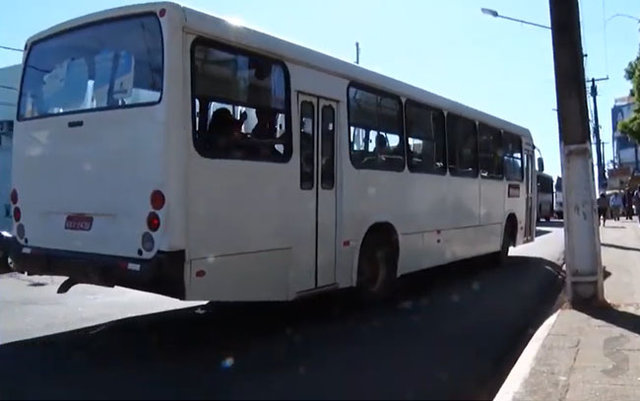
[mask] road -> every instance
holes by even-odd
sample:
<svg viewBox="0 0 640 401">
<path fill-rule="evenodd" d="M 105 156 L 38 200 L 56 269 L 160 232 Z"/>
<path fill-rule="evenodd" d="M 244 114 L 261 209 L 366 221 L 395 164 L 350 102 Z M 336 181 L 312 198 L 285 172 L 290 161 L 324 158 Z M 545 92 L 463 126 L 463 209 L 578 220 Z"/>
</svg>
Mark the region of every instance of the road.
<svg viewBox="0 0 640 401">
<path fill-rule="evenodd" d="M 349 290 L 289 304 L 197 304 L 186 306 L 178 301 L 122 289 L 75 286 L 67 295 L 55 295 L 55 279 L 0 275 L 0 335 L 5 339 L 0 348 L 0 398 L 173 398 L 259 398 L 263 399 L 334 398 L 380 399 L 385 398 L 492 398 L 529 337 L 550 311 L 563 285 L 559 269 L 563 256 L 562 231 L 556 227 L 539 228 L 537 242 L 513 249 L 506 267 L 488 266 L 483 259 L 462 262 L 407 276 L 400 280 L 399 296 L 381 305 L 361 305 Z"/>
</svg>

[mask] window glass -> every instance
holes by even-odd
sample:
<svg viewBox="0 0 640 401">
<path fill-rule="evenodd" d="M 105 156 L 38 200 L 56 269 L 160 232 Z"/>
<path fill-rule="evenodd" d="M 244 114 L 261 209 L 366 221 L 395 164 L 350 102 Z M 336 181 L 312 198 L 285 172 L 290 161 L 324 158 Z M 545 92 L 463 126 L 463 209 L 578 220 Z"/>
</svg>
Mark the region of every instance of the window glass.
<svg viewBox="0 0 640 401">
<path fill-rule="evenodd" d="M 335 181 L 335 159 L 334 155 L 335 149 L 335 111 L 333 106 L 329 105 L 322 106 L 321 125 L 321 183 L 322 189 L 333 189 Z"/>
<path fill-rule="evenodd" d="M 507 132 L 503 132 L 504 156 L 504 173 L 507 180 L 514 181 L 523 181 L 523 168 L 522 145 L 521 138 L 517 135 Z"/>
<path fill-rule="evenodd" d="M 288 126 L 289 117 L 288 106 L 288 82 L 285 68 L 282 63 L 257 55 L 209 42 L 199 41 L 194 46 L 192 52 L 192 99 L 194 111 L 194 142 L 196 149 L 202 156 L 212 158 L 237 159 L 279 162 L 289 161 L 291 154 L 291 135 Z"/>
<path fill-rule="evenodd" d="M 498 179 L 503 179 L 503 152 L 502 135 L 500 130 L 480 122 L 479 127 L 478 142 L 480 175 L 485 178 Z"/>
<path fill-rule="evenodd" d="M 409 170 L 413 172 L 418 172 L 442 174 L 446 174 L 445 146 L 446 148 L 445 120 L 444 113 L 440 110 L 419 104 L 408 100 L 405 109 L 407 141 L 407 162 Z"/>
<path fill-rule="evenodd" d="M 554 187 L 553 183 L 553 179 L 549 176 L 538 174 L 537 178 L 538 191 L 541 193 L 553 193 Z"/>
<path fill-rule="evenodd" d="M 34 43 L 29 50 L 25 64 L 19 102 L 18 119 L 25 119 L 97 109 L 111 109 L 159 102 L 162 94 L 163 66 L 163 46 L 160 24 L 156 15 L 137 15 L 88 25 L 56 34 Z"/>
<path fill-rule="evenodd" d="M 478 175 L 478 156 L 476 122 L 449 112 L 446 119 L 448 146 L 448 161 L 450 174 L 458 176 L 475 177 Z"/>
<path fill-rule="evenodd" d="M 400 171 L 404 170 L 404 146 L 402 122 L 402 106 L 400 98 L 394 96 L 350 86 L 348 92 L 348 100 L 350 136 L 350 156 L 352 164 L 359 169 L 370 169 Z"/>
<path fill-rule="evenodd" d="M 314 104 L 309 101 L 302 101 L 300 104 L 300 183 L 301 189 L 308 190 L 313 189 L 314 185 L 314 155 L 315 133 L 315 111 Z"/>
</svg>

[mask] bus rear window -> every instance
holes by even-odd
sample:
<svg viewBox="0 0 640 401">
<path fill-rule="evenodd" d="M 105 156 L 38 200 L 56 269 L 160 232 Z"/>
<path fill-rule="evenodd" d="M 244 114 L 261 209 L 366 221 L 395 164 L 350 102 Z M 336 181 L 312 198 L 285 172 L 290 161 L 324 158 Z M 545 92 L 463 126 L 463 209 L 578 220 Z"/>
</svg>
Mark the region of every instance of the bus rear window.
<svg viewBox="0 0 640 401">
<path fill-rule="evenodd" d="M 18 115 L 20 120 L 92 110 L 102 110 L 157 103 L 161 99 L 163 70 L 163 49 L 160 22 L 154 14 L 134 16 L 95 23 L 60 33 L 35 42 L 30 49 L 25 63 L 21 88 Z"/>
</svg>

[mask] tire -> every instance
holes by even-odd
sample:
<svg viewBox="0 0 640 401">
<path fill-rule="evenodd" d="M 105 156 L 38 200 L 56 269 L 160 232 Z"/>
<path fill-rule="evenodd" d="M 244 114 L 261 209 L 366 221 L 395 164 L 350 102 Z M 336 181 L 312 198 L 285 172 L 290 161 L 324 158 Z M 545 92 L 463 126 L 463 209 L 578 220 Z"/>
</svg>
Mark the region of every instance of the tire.
<svg viewBox="0 0 640 401">
<path fill-rule="evenodd" d="M 12 272 L 12 270 L 9 265 L 8 261 L 8 257 L 6 254 L 2 254 L 2 252 L 0 252 L 0 274 L 2 274 Z"/>
<path fill-rule="evenodd" d="M 386 236 L 377 234 L 366 237 L 361 249 L 358 264 L 358 275 L 357 286 L 362 300 L 369 301 L 383 300 L 390 297 L 394 290 L 397 273 L 397 250 L 390 238 Z"/>
<path fill-rule="evenodd" d="M 508 252 L 510 247 L 514 242 L 514 236 L 512 224 L 509 224 L 509 220 L 505 225 L 500 251 L 491 254 L 491 258 L 494 263 L 501 266 L 505 264 L 507 260 L 508 256 Z"/>
</svg>

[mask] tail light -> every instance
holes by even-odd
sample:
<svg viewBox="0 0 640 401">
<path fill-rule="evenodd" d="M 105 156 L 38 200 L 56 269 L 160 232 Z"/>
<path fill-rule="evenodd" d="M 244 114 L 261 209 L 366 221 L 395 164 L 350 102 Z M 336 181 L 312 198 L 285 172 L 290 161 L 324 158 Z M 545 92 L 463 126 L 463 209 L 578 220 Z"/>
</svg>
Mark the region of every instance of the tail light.
<svg viewBox="0 0 640 401">
<path fill-rule="evenodd" d="M 144 232 L 141 238 L 141 243 L 142 249 L 147 252 L 151 252 L 155 246 L 155 242 L 152 235 L 148 232 Z"/>
<path fill-rule="evenodd" d="M 15 222 L 19 222 L 21 219 L 21 212 L 20 208 L 16 206 L 13 210 L 13 217 Z"/>
<path fill-rule="evenodd" d="M 151 205 L 154 210 L 160 210 L 164 207 L 166 200 L 164 195 L 162 191 L 158 190 L 155 190 L 151 193 L 150 200 Z"/>
<path fill-rule="evenodd" d="M 18 194 L 16 189 L 14 188 L 13 188 L 10 194 L 10 200 L 13 205 L 16 205 L 18 202 Z"/>
<path fill-rule="evenodd" d="M 157 213 L 153 212 L 150 212 L 147 218 L 147 226 L 150 231 L 155 232 L 159 229 L 161 222 L 160 223 L 160 218 Z"/>
</svg>

